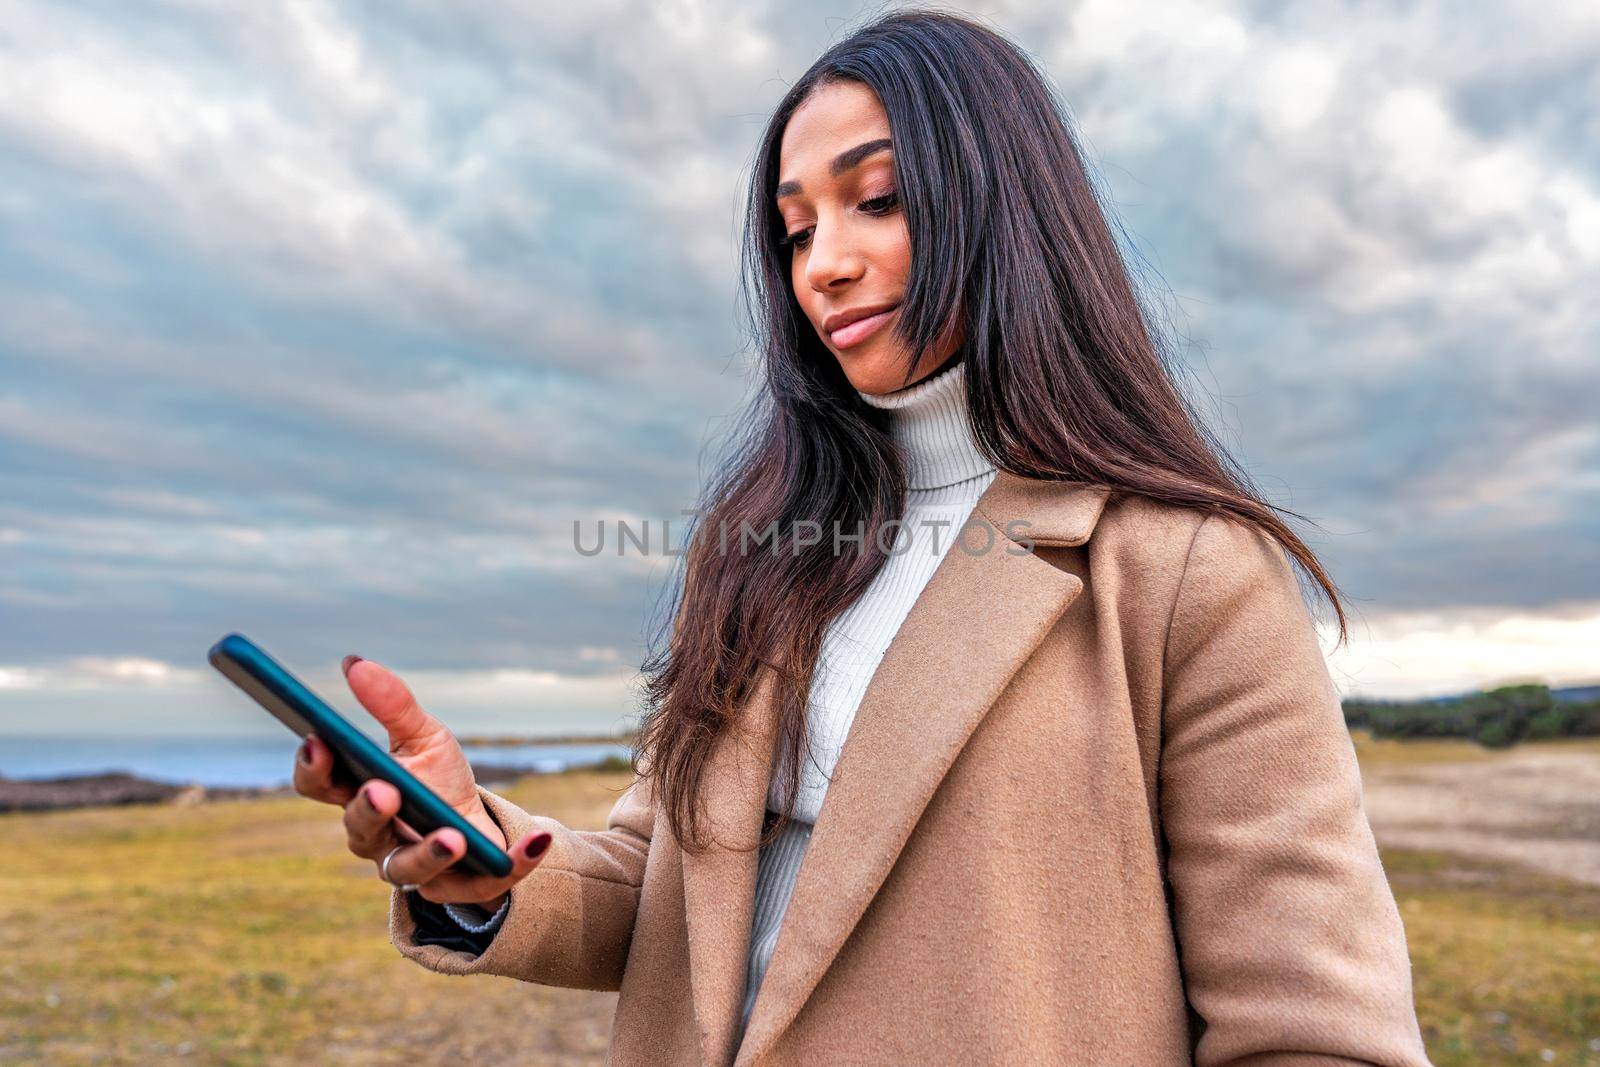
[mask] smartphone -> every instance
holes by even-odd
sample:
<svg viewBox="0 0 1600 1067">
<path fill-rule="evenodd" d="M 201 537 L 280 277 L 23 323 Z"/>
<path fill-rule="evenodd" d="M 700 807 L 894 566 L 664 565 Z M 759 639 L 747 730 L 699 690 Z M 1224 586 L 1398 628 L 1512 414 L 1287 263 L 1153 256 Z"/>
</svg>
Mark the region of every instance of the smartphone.
<svg viewBox="0 0 1600 1067">
<path fill-rule="evenodd" d="M 403 800 L 397 817 L 421 836 L 445 826 L 461 832 L 468 846 L 465 855 L 450 868 L 495 877 L 507 877 L 513 870 L 513 860 L 487 837 L 362 732 L 332 708 L 257 645 L 239 633 L 228 633 L 209 650 L 209 663 L 301 738 L 314 732 L 333 754 L 334 780 L 354 788 L 370 778 L 379 778 L 397 787 Z"/>
</svg>

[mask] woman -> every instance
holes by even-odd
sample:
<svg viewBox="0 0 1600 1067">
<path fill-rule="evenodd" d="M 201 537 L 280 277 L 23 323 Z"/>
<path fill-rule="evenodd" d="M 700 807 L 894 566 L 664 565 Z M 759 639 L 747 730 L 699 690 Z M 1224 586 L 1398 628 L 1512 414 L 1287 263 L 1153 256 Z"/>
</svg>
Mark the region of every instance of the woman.
<svg viewBox="0 0 1600 1067">
<path fill-rule="evenodd" d="M 668 648 L 652 659 L 634 780 L 600 831 L 574 831 L 479 787 L 449 730 L 417 706 L 394 673 L 351 657 L 346 674 L 357 697 L 388 729 L 398 758 L 515 857 L 512 875 L 495 880 L 449 871 L 465 844 L 449 829 L 413 842 L 396 831 L 397 791 L 374 779 L 361 799 L 330 784 L 327 749 L 311 740 L 295 777 L 302 793 L 344 806 L 351 847 L 392 883 L 391 934 L 400 952 L 431 970 L 620 992 L 610 1048 L 613 1063 L 1424 1064 L 1404 932 L 1368 826 L 1352 744 L 1288 555 L 1306 568 L 1344 616 L 1322 567 L 1195 424 L 1168 375 L 1060 109 L 1034 67 L 1002 36 L 950 14 L 898 13 L 878 20 L 824 54 L 776 109 L 753 171 L 747 258 L 766 355 L 767 410 L 701 509 Z"/>
</svg>

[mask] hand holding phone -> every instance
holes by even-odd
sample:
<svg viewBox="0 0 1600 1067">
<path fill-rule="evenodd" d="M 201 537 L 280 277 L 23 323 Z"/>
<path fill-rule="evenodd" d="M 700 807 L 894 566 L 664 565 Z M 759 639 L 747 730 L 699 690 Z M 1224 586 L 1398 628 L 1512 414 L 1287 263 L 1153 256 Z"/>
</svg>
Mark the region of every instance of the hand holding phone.
<svg viewBox="0 0 1600 1067">
<path fill-rule="evenodd" d="M 512 872 L 505 878 L 487 879 L 450 869 L 462 852 L 461 840 L 448 829 L 437 830 L 394 855 L 389 870 L 394 881 L 424 885 L 426 898 L 442 902 L 478 903 L 491 912 L 496 911 L 509 887 L 536 867 L 550 841 L 549 834 L 528 834 L 515 849 L 508 849 L 502 831 L 483 808 L 469 764 L 453 734 L 441 724 L 416 734 L 402 732 L 400 724 L 421 723 L 433 716 L 413 720 L 411 709 L 418 707 L 408 688 L 398 676 L 372 661 L 346 657 L 346 680 L 362 705 L 389 728 L 394 757 L 444 798 L 456 797 L 463 786 L 470 799 L 456 809 L 512 859 Z M 402 803 L 399 791 L 388 782 L 374 778 L 363 785 L 374 797 L 370 806 L 359 791 L 333 782 L 333 752 L 314 735 L 308 736 L 295 765 L 295 789 L 308 797 L 344 806 L 344 822 L 351 851 L 379 863 L 397 845 L 418 839 L 414 833 L 397 835 L 395 827 L 406 829 L 406 823 L 394 821 Z M 441 787 L 446 782 L 459 783 L 455 788 Z M 446 851 L 432 851 L 435 841 Z"/>
<path fill-rule="evenodd" d="M 245 637 L 233 633 L 213 647 L 210 662 L 305 740 L 294 768 L 294 788 L 305 796 L 342 807 L 351 852 L 380 864 L 393 851 L 388 867 L 389 879 L 398 884 L 417 884 L 425 898 L 436 902 L 475 903 L 495 909 L 514 884 L 535 868 L 552 839 L 547 831 L 530 833 L 508 850 L 503 833 L 480 802 L 472 769 L 454 735 L 437 719 L 423 710 L 401 678 L 377 663 L 351 656 L 343 663 L 347 682 L 360 704 L 382 724 L 390 737 L 386 754 Z"/>
</svg>

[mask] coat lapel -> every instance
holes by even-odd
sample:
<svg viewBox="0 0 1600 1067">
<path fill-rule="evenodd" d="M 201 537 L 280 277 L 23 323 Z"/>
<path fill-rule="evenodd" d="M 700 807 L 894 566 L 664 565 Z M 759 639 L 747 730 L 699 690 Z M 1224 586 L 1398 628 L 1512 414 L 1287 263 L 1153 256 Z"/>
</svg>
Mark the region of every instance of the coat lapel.
<svg viewBox="0 0 1600 1067">
<path fill-rule="evenodd" d="M 1015 545 L 1005 534 L 1051 547 L 1085 542 L 1109 495 L 1105 488 L 1038 481 L 1000 471 L 975 508 L 972 522 L 987 521 L 995 536 L 987 551 L 982 529 L 972 529 L 965 544 L 950 547 L 888 647 L 863 696 L 837 763 L 743 1041 L 734 1049 L 744 990 L 760 836 L 776 732 L 769 674 L 762 676 L 741 718 L 744 729 L 728 734 L 710 757 L 704 808 L 716 838 L 727 846 L 683 857 L 692 993 L 707 1065 L 754 1064 L 790 1024 L 876 893 L 945 773 L 982 717 L 1084 585 L 1080 578 Z"/>
<path fill-rule="evenodd" d="M 744 994 L 761 834 L 777 727 L 772 689 L 773 672 L 764 669 L 743 710 L 709 755 L 704 771 L 702 816 L 710 846 L 699 854 L 683 853 L 682 861 L 693 1007 L 705 1064 L 721 1067 L 731 1063 Z"/>
</svg>

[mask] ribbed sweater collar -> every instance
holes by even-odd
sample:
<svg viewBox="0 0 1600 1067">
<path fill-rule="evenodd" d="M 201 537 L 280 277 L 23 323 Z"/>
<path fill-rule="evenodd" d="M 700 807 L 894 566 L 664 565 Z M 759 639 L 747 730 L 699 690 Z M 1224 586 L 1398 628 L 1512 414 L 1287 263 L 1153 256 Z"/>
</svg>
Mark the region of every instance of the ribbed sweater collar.
<svg viewBox="0 0 1600 1067">
<path fill-rule="evenodd" d="M 910 386 L 884 395 L 857 391 L 866 404 L 891 411 L 890 435 L 905 457 L 909 490 L 943 488 L 996 470 L 980 451 L 968 428 L 964 361 Z"/>
</svg>

